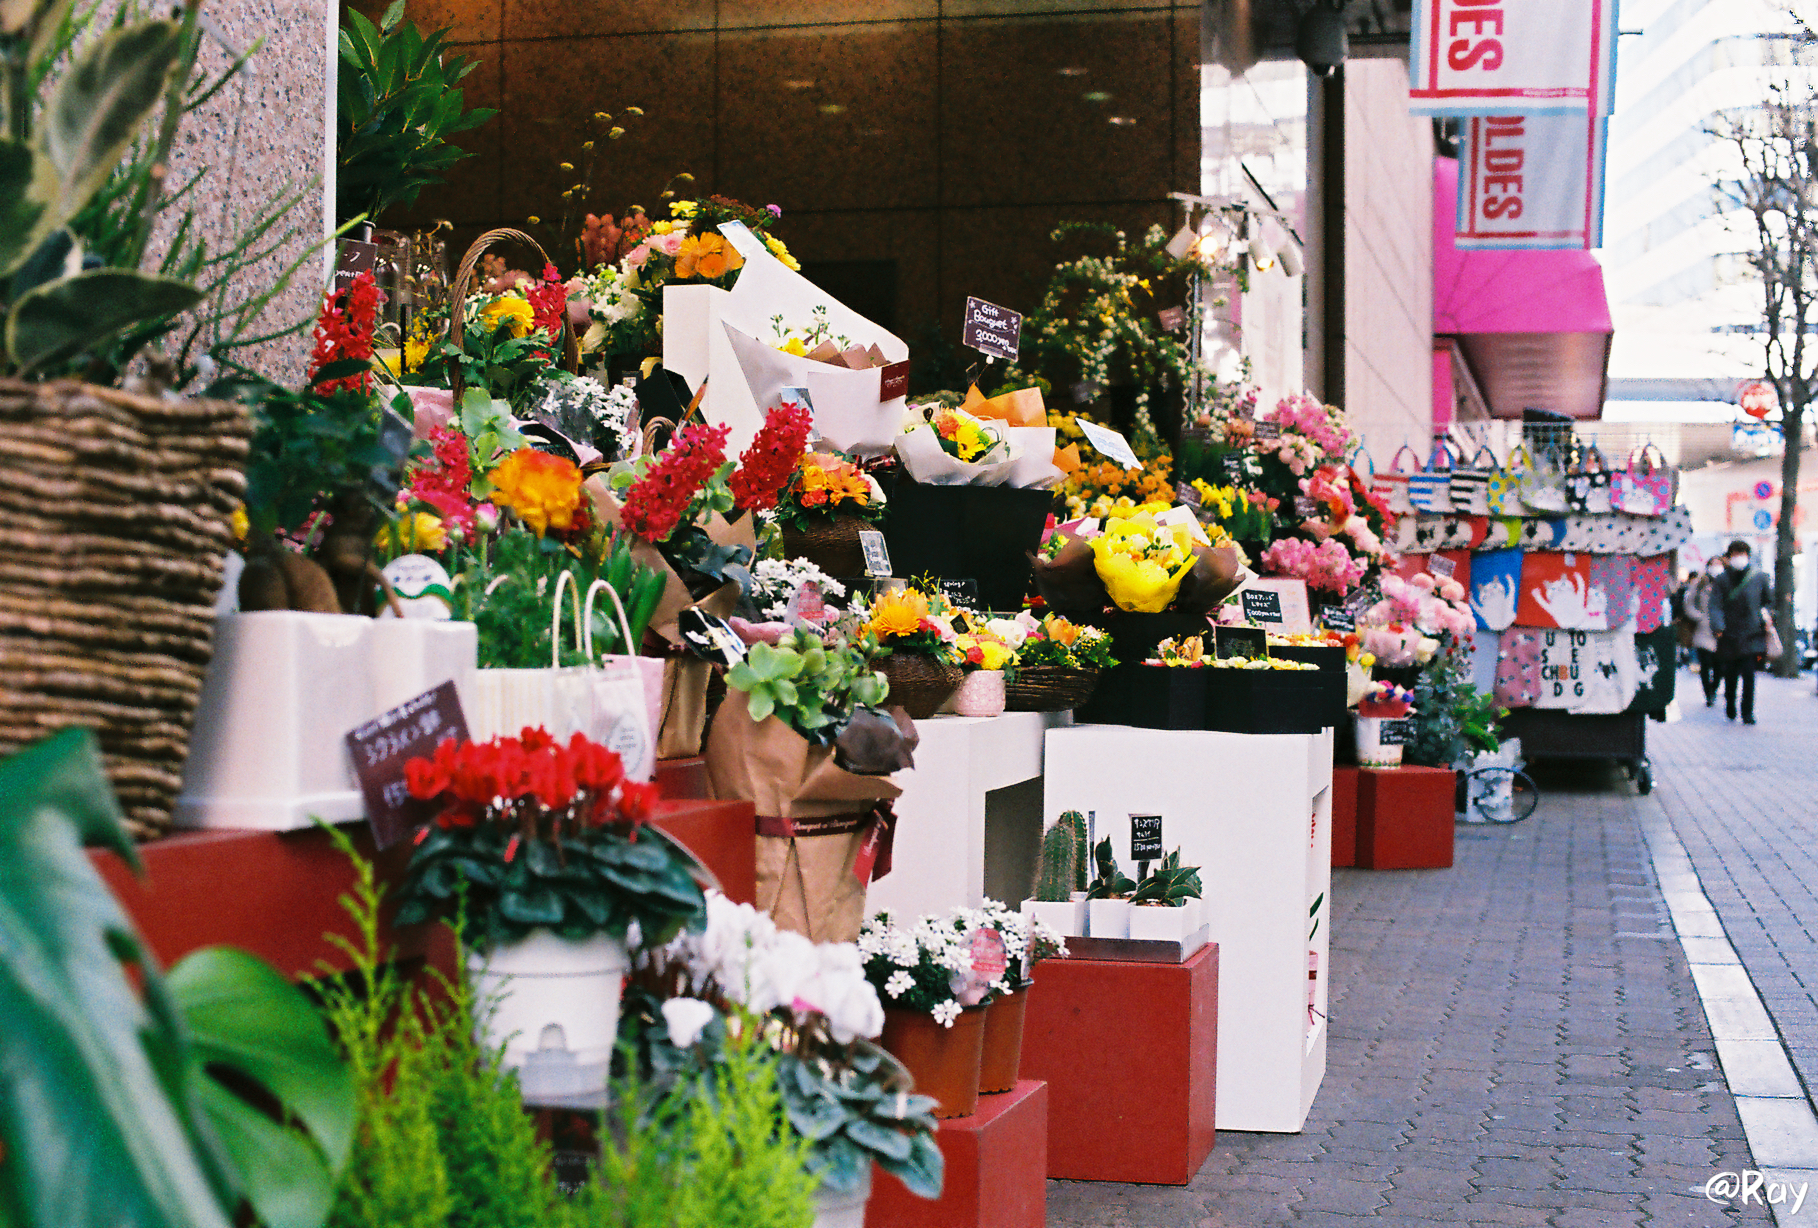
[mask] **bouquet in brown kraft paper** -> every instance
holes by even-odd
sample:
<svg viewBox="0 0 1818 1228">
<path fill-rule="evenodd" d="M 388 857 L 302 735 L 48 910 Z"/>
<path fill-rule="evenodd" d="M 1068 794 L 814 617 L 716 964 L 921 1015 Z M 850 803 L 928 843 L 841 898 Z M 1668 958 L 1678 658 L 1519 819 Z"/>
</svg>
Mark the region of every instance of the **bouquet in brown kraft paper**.
<svg viewBox="0 0 1818 1228">
<path fill-rule="evenodd" d="M 854 941 L 862 924 L 869 882 L 887 872 L 895 821 L 889 805 L 902 791 L 886 774 L 911 765 L 915 734 L 906 717 L 877 711 L 889 691 L 885 678 L 870 667 L 875 644 L 800 628 L 774 646 L 758 642 L 727 676 L 729 693 L 708 737 L 706 763 L 713 794 L 717 799 L 750 801 L 756 809 L 757 905 L 780 925 L 820 942 Z"/>
<path fill-rule="evenodd" d="M 660 758 L 699 754 L 706 715 L 706 692 L 713 665 L 689 650 L 679 625 L 682 613 L 691 608 L 724 620 L 749 590 L 756 535 L 754 512 L 774 507 L 779 489 L 789 480 L 804 454 L 811 420 L 804 408 L 775 408 L 736 465 L 725 457 L 727 427 L 694 424 L 682 427 L 665 450 L 614 466 L 609 473 L 591 478 L 586 486 L 599 520 L 631 535 L 635 559 L 665 575 L 664 592 L 652 616 L 646 644 L 666 660 L 657 751 Z"/>
</svg>

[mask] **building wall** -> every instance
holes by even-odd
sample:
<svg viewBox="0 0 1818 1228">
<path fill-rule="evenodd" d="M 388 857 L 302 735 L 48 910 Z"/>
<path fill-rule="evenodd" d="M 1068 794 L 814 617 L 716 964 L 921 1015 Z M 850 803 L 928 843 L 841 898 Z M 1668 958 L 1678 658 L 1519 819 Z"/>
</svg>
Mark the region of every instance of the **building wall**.
<svg viewBox="0 0 1818 1228">
<path fill-rule="evenodd" d="M 1398 59 L 1357 59 L 1345 66 L 1344 406 L 1380 466 L 1406 442 L 1424 459 L 1432 426 L 1432 167 L 1433 146 L 1430 122 L 1407 112 L 1407 64 Z"/>
<path fill-rule="evenodd" d="M 601 3 L 594 0 L 413 0 L 408 16 L 424 30 L 444 26 L 481 67 L 467 80 L 469 102 L 502 108 L 501 116 L 467 138 L 478 156 L 459 166 L 444 190 L 427 192 L 405 224 L 443 217 L 455 223 L 458 246 L 489 225 L 526 225 L 572 265 L 555 227 L 570 182 L 594 113 L 645 109 L 606 153 L 581 212 L 658 205 L 657 195 L 677 171 L 695 175 L 687 194 L 715 193 L 784 210 L 778 233 L 815 273 L 894 281 L 894 308 L 884 322 L 916 346 L 937 317 L 956 341 L 964 298 L 972 294 L 1025 311 L 1035 306 L 1055 257 L 1047 234 L 1062 220 L 1108 221 L 1135 233 L 1152 224 L 1179 225 L 1168 191 L 1194 189 L 1200 178 L 1199 6 L 1170 0 L 677 0 L 661 4 Z M 379 10 L 384 0 L 358 0 L 361 9 Z"/>
</svg>

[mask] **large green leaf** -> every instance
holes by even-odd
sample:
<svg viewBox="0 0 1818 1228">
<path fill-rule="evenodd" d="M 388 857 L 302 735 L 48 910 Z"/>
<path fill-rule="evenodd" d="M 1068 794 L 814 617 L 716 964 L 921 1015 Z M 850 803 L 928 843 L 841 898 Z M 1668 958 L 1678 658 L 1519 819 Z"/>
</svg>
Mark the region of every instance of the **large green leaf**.
<svg viewBox="0 0 1818 1228">
<path fill-rule="evenodd" d="M 229 1067 L 265 1090 L 308 1131 L 307 1137 L 280 1125 L 215 1078 L 200 1085 L 203 1103 L 260 1219 L 267 1228 L 320 1228 L 332 1204 L 335 1173 L 346 1163 L 355 1121 L 355 1084 L 329 1036 L 321 1016 L 306 996 L 268 964 L 242 951 L 214 947 L 193 953 L 169 971 L 168 983 L 191 1033 L 195 1058 L 209 1068 Z"/>
<path fill-rule="evenodd" d="M 0 1221 L 17 1228 L 54 1228 L 105 1224 L 117 1228 L 228 1228 L 229 1178 L 203 1129 L 183 1030 L 159 975 L 129 922 L 87 858 L 84 843 L 110 847 L 136 865 L 91 732 L 71 729 L 0 763 L 0 1027 L 0 1069 L 5 1071 L 5 1094 L 0 1096 Z M 144 991 L 135 994 L 121 963 L 135 965 Z"/>
<path fill-rule="evenodd" d="M 99 37 L 58 76 L 46 102 L 40 139 L 59 179 L 60 209 L 66 218 L 84 207 L 124 156 L 143 123 L 159 104 L 182 52 L 182 26 L 176 21 L 141 21 L 113 29 Z"/>
<path fill-rule="evenodd" d="M 201 293 L 188 283 L 126 270 L 97 269 L 47 283 L 20 297 L 6 322 L 6 346 L 14 361 L 27 372 L 66 362 L 128 327 L 182 311 L 199 301 Z"/>
<path fill-rule="evenodd" d="M 0 277 L 12 274 L 64 220 L 57 207 L 59 188 L 57 172 L 49 159 L 32 147 L 7 139 L 0 139 Z"/>
</svg>

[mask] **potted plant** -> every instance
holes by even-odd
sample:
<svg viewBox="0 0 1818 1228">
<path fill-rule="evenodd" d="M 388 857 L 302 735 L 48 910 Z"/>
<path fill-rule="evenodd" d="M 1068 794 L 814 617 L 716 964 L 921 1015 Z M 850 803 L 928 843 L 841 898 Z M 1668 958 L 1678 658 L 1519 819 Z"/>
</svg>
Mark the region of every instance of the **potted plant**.
<svg viewBox="0 0 1818 1228">
<path fill-rule="evenodd" d="M 1000 625 L 1011 620 L 990 620 L 956 636 L 954 647 L 959 654 L 963 680 L 948 702 L 952 712 L 960 716 L 987 717 L 1000 715 L 1006 707 L 1006 671 L 1015 670 L 1018 659 L 1017 649 L 1000 631 Z"/>
<path fill-rule="evenodd" d="M 866 628 L 876 638 L 882 655 L 878 666 L 890 683 L 891 694 L 915 720 L 930 719 L 965 680 L 954 644 L 958 634 L 953 625 L 954 612 L 942 596 L 907 587 L 881 594 L 862 610 Z"/>
<path fill-rule="evenodd" d="M 1111 838 L 1107 836 L 1094 847 L 1093 855 L 1096 873 L 1087 889 L 1088 911 L 1088 937 L 1108 939 L 1124 939 L 1130 937 L 1131 898 L 1138 885 L 1121 871 L 1113 854 Z"/>
<path fill-rule="evenodd" d="M 979 1087 L 980 1094 L 997 1094 L 1012 1090 L 1017 1082 L 1028 995 L 1033 982 L 1033 965 L 1044 959 L 1068 956 L 1064 937 L 1031 914 L 1012 911 L 987 898 L 979 912 L 980 922 L 1001 935 L 1007 962 L 1001 979 L 993 985 L 993 996 L 986 1015 Z"/>
<path fill-rule="evenodd" d="M 1181 867 L 1178 848 L 1166 857 L 1155 870 L 1142 875 L 1133 894 L 1130 924 L 1130 938 L 1184 943 L 1202 924 L 1200 902 L 1202 889 L 1198 867 Z"/>
<path fill-rule="evenodd" d="M 1023 912 L 1064 937 L 1085 937 L 1087 932 L 1086 857 L 1087 841 L 1084 816 L 1077 810 L 1063 812 L 1059 820 L 1043 833 L 1038 856 L 1038 868 L 1031 898 L 1023 902 Z"/>
<path fill-rule="evenodd" d="M 1017 670 L 1007 679 L 1006 709 L 1010 711 L 1063 711 L 1081 707 L 1091 698 L 1101 671 L 1116 666 L 1109 635 L 1098 628 L 1077 624 L 1050 612 L 1028 631 L 1018 649 Z"/>
<path fill-rule="evenodd" d="M 911 927 L 894 923 L 886 913 L 868 919 L 857 940 L 867 976 L 885 1007 L 885 1024 L 880 1043 L 909 1069 L 919 1090 L 939 1103 L 933 1114 L 937 1118 L 967 1117 L 976 1110 L 983 1051 L 984 1027 L 991 982 L 974 975 L 969 936 L 946 917 L 922 916 Z"/>
<path fill-rule="evenodd" d="M 1413 715 L 1411 691 L 1387 681 L 1374 682 L 1357 707 L 1356 740 L 1359 766 L 1370 768 L 1390 768 L 1400 766 L 1407 733 L 1407 718 Z M 1385 725 L 1390 736 L 1385 738 Z"/>
<path fill-rule="evenodd" d="M 705 922 L 700 863 L 668 835 L 648 823 L 658 796 L 656 786 L 627 780 L 618 755 L 578 734 L 564 746 L 540 730 L 525 730 L 521 738 L 440 743 L 432 758 L 414 758 L 405 765 L 410 795 L 426 805 L 433 818 L 421 829 L 401 895 L 398 924 L 413 924 L 463 909 L 477 993 L 499 1003 L 485 1025 L 491 1045 L 504 1045 L 506 1068 L 523 1068 L 533 1052 L 543 1057 L 536 1071 L 523 1069 L 524 1090 L 528 1095 L 584 1095 L 604 1090 L 616 1036 L 621 979 L 628 967 L 627 932 L 635 922 L 641 942 L 663 944 L 684 927 L 698 930 Z"/>
<path fill-rule="evenodd" d="M 806 452 L 777 498 L 776 517 L 786 558 L 807 560 L 832 576 L 855 577 L 866 574 L 860 532 L 881 522 L 886 512 L 886 500 L 880 485 L 856 465 L 837 454 Z"/>
</svg>

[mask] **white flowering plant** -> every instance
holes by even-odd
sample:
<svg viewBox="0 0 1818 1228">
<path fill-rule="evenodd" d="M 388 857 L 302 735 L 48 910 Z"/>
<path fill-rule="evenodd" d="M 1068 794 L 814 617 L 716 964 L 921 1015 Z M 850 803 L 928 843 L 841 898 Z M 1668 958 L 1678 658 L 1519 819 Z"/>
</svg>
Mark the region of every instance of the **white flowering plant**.
<svg viewBox="0 0 1818 1228">
<path fill-rule="evenodd" d="M 560 431 L 571 439 L 590 443 L 608 458 L 615 458 L 624 449 L 629 425 L 639 409 L 635 391 L 625 386 L 609 386 L 590 376 L 564 376 L 547 380 L 532 406 L 529 416 Z"/>
<path fill-rule="evenodd" d="M 845 586 L 805 559 L 759 559 L 752 568 L 753 582 L 750 597 L 761 618 L 767 621 L 786 621 L 789 604 L 804 584 L 815 583 L 824 605 L 828 622 L 843 612 L 839 603 L 848 594 Z"/>
<path fill-rule="evenodd" d="M 701 1078 L 721 1063 L 728 1038 L 754 1027 L 778 1055 L 777 1078 L 790 1127 L 811 1144 L 808 1167 L 830 1190 L 856 1191 L 874 1162 L 923 1198 L 940 1196 L 945 1164 L 935 1140 L 934 1099 L 913 1094 L 913 1079 L 903 1065 L 874 1042 L 885 1022 L 877 994 L 866 977 L 858 948 L 849 943 L 816 944 L 797 933 L 778 929 L 767 914 L 708 891 L 704 932 L 680 935 L 661 949 L 640 951 L 626 998 L 626 1027 L 643 1078 L 666 1084 Z"/>
<path fill-rule="evenodd" d="M 997 931 L 1003 939 L 1007 961 L 1003 976 L 991 986 L 994 993 L 1011 994 L 1030 983 L 1034 964 L 1048 958 L 1065 958 L 1068 954 L 1064 936 L 1035 917 L 1013 910 L 988 897 L 976 913 L 980 923 Z"/>
<path fill-rule="evenodd" d="M 945 917 L 924 915 L 910 925 L 896 924 L 888 913 L 879 913 L 864 924 L 856 944 L 864 959 L 865 973 L 887 1007 L 928 1012 L 941 1026 L 950 1028 L 964 1009 L 988 1002 L 992 985 L 976 981 L 968 935 L 984 923 L 976 910 L 960 909 Z"/>
</svg>

